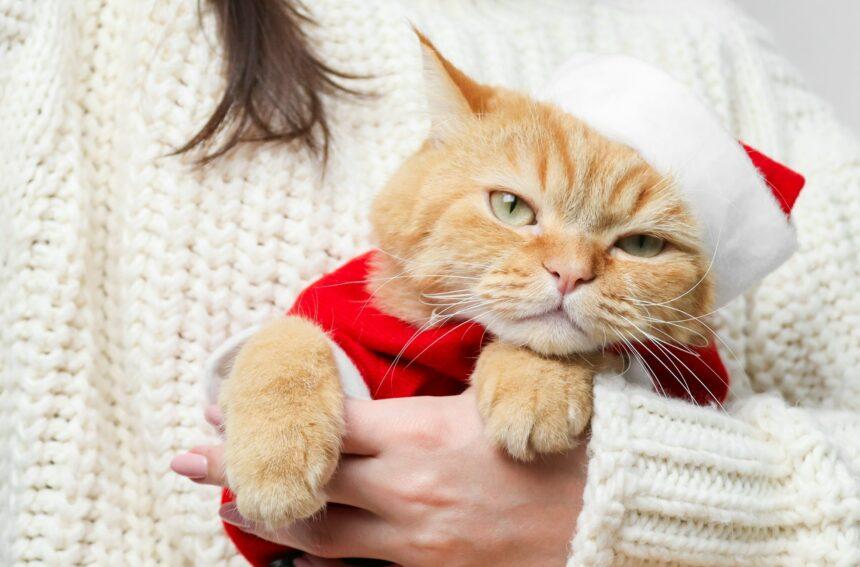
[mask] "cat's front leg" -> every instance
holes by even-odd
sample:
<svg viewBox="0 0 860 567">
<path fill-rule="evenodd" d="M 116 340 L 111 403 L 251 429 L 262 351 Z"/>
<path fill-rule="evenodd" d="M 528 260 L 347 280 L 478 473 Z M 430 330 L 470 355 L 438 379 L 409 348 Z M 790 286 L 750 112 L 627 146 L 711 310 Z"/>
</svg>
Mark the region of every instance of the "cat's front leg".
<svg viewBox="0 0 860 567">
<path fill-rule="evenodd" d="M 326 500 L 322 489 L 331 476 L 338 462 L 343 427 L 343 396 L 328 337 L 313 323 L 297 317 L 288 317 L 271 323 L 251 338 L 239 352 L 229 379 L 225 381 L 220 401 L 225 417 L 225 451 L 226 473 L 230 489 L 235 493 L 238 510 L 246 518 L 272 528 L 312 515 L 324 506 Z"/>
<path fill-rule="evenodd" d="M 582 358 L 560 359 L 543 357 L 526 348 L 494 342 L 483 349 L 471 379 L 476 389 L 479 407 L 487 431 L 496 444 L 504 448 L 515 458 L 525 461 L 533 459 L 536 454 L 562 452 L 575 446 L 577 436 L 586 428 L 592 412 L 592 386 L 596 368 L 593 361 Z"/>
</svg>

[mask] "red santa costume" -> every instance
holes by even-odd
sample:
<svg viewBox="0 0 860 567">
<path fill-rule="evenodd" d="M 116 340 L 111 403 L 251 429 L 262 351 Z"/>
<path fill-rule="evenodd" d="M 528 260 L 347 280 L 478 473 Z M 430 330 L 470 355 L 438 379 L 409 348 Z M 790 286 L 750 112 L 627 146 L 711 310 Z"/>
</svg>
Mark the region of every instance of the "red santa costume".
<svg viewBox="0 0 860 567">
<path fill-rule="evenodd" d="M 788 215 L 803 184 L 803 177 L 750 148 L 737 143 L 699 101 L 676 81 L 655 68 L 626 56 L 577 56 L 565 65 L 538 97 L 561 107 L 608 137 L 633 147 L 657 170 L 673 177 L 700 225 L 703 245 L 713 259 L 709 272 L 715 283 L 717 308 L 742 293 L 783 262 L 795 249 L 795 237 Z M 453 322 L 423 330 L 374 308 L 366 283 L 372 251 L 353 260 L 302 291 L 289 313 L 313 320 L 328 332 L 346 394 L 358 397 L 386 398 L 419 395 L 454 395 L 463 390 L 488 334 L 476 322 Z M 641 344 L 626 375 L 629 379 L 649 383 L 660 391 L 698 404 L 723 403 L 729 391 L 729 377 L 714 344 L 700 348 L 675 348 Z M 225 529 L 239 550 L 254 565 L 264 565 L 290 555 L 290 550 L 248 534 L 227 523 Z M 225 360 L 232 357 L 250 333 L 246 333 L 222 347 L 208 373 L 212 376 L 224 375 Z M 225 489 L 221 502 L 231 502 L 234 496 Z M 216 399 L 213 388 L 209 398 Z"/>
</svg>

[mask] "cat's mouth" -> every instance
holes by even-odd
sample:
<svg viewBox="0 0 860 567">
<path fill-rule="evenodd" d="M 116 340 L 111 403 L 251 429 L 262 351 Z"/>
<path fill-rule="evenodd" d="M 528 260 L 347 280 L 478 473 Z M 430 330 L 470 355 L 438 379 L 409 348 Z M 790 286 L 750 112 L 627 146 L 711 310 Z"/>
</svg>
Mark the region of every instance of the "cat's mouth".
<svg viewBox="0 0 860 567">
<path fill-rule="evenodd" d="M 590 352 L 600 347 L 595 338 L 585 330 L 584 321 L 576 317 L 577 313 L 568 304 L 567 309 L 558 304 L 541 312 L 519 315 L 508 313 L 501 317 L 489 313 L 480 315 L 478 322 L 484 324 L 487 329 L 501 340 L 526 346 L 544 355 L 565 355 L 577 352 Z"/>
<path fill-rule="evenodd" d="M 586 335 L 585 331 L 573 318 L 572 319 L 561 305 L 550 310 L 534 315 L 530 315 L 516 319 L 522 322 L 535 322 L 561 324 L 567 324 L 581 334 Z"/>
</svg>

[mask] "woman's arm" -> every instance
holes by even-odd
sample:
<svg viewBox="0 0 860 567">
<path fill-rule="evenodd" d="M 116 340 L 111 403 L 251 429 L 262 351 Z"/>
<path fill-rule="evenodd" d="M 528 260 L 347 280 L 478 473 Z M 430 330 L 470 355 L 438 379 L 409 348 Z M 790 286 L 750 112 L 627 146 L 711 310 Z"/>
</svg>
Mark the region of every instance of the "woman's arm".
<svg viewBox="0 0 860 567">
<path fill-rule="evenodd" d="M 596 383 L 588 480 L 573 546 L 572 565 L 633 564 L 647 559 L 703 565 L 744 564 L 858 564 L 860 549 L 860 416 L 855 412 L 793 407 L 775 395 L 760 394 L 738 403 L 728 414 L 671 400 L 611 378 Z"/>
<path fill-rule="evenodd" d="M 584 448 L 527 465 L 516 462 L 497 450 L 483 432 L 472 390 L 459 396 L 410 398 L 372 401 L 348 400 L 346 408 L 347 431 L 344 440 L 344 457 L 327 491 L 330 502 L 326 513 L 311 521 L 300 522 L 276 533 L 264 532 L 240 516 L 229 504 L 220 511 L 225 520 L 264 538 L 322 557 L 360 557 L 384 559 L 407 565 L 563 565 L 569 553 L 569 540 L 578 512 L 584 481 Z M 199 447 L 173 460 L 174 470 L 198 482 L 223 485 L 221 446 Z M 221 424 L 217 410 L 209 409 L 207 419 L 215 425 Z"/>
<path fill-rule="evenodd" d="M 732 32 L 745 50 L 747 61 L 733 63 L 767 69 L 766 99 L 785 140 L 784 146 L 749 139 L 804 174 L 808 181 L 793 213 L 798 228 L 800 252 L 736 307 L 725 339 L 734 338 L 733 353 L 725 352 L 727 361 L 740 358 L 750 379 L 747 398 L 729 408 L 728 414 L 667 400 L 612 379 L 596 384 L 588 481 L 574 541 L 572 564 L 625 564 L 647 559 L 709 565 L 748 563 L 765 564 L 860 565 L 860 296 L 855 285 L 860 278 L 860 153 L 856 140 L 833 117 L 829 108 L 804 87 L 793 68 L 774 51 L 760 28 L 736 12 Z"/>
<path fill-rule="evenodd" d="M 775 565 L 798 561 L 810 564 L 856 564 L 860 559 L 860 417 L 850 412 L 794 408 L 772 395 L 757 395 L 736 406 L 731 415 L 664 398 L 615 378 L 597 381 L 587 481 L 582 448 L 567 457 L 547 460 L 535 466 L 519 465 L 500 455 L 483 436 L 471 394 L 448 398 L 422 398 L 348 402 L 346 456 L 328 491 L 333 504 L 328 514 L 274 534 L 260 532 L 230 509 L 221 510 L 225 520 L 268 538 L 322 557 L 367 556 L 420 565 L 445 563 L 480 564 L 492 557 L 497 564 L 547 565 L 564 563 L 573 526 L 577 524 L 570 565 L 628 564 L 648 559 L 710 565 L 750 562 Z M 222 485 L 221 447 L 199 447 L 173 461 L 175 470 L 199 482 Z M 585 488 L 583 512 L 579 514 L 583 484 Z M 209 420 L 217 423 L 217 413 L 209 410 Z"/>
<path fill-rule="evenodd" d="M 856 251 L 860 246 L 860 155 L 855 140 L 836 124 L 826 107 L 804 89 L 790 69 L 766 47 L 759 46 L 731 65 L 757 65 L 771 69 L 766 100 L 777 109 L 785 145 L 774 147 L 767 139 L 746 138 L 806 174 L 808 183 L 794 214 L 800 232 L 801 252 L 783 269 L 772 276 L 731 315 L 743 317 L 732 329 L 742 335 L 742 348 L 736 351 L 752 379 L 752 391 L 772 393 L 752 395 L 725 414 L 664 399 L 616 381 L 599 381 L 595 390 L 595 413 L 584 509 L 579 518 L 571 564 L 625 563 L 647 558 L 689 563 L 720 564 L 746 560 L 766 564 L 793 562 L 857 564 L 858 560 L 858 475 L 860 471 L 860 378 L 860 343 L 857 332 L 860 315 L 854 281 L 860 281 Z M 484 462 L 484 484 L 494 477 Z M 745 125 L 752 124 L 750 107 L 744 109 Z M 753 46 L 757 39 L 745 34 L 741 39 Z M 386 458 L 408 460 L 405 454 Z M 472 461 L 461 462 L 464 473 Z M 420 471 L 432 465 L 422 460 Z"/>
</svg>

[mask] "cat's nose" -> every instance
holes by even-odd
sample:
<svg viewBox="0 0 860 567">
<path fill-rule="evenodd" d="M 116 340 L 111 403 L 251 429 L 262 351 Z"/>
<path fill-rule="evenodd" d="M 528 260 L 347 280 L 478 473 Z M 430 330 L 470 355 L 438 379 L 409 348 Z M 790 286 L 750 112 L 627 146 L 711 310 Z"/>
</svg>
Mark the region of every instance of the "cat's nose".
<svg viewBox="0 0 860 567">
<path fill-rule="evenodd" d="M 555 279 L 559 291 L 562 295 L 566 295 L 576 289 L 580 284 L 589 282 L 594 279 L 593 270 L 589 264 L 582 262 L 562 262 L 555 260 L 549 260 L 544 262 L 544 267 Z"/>
</svg>

